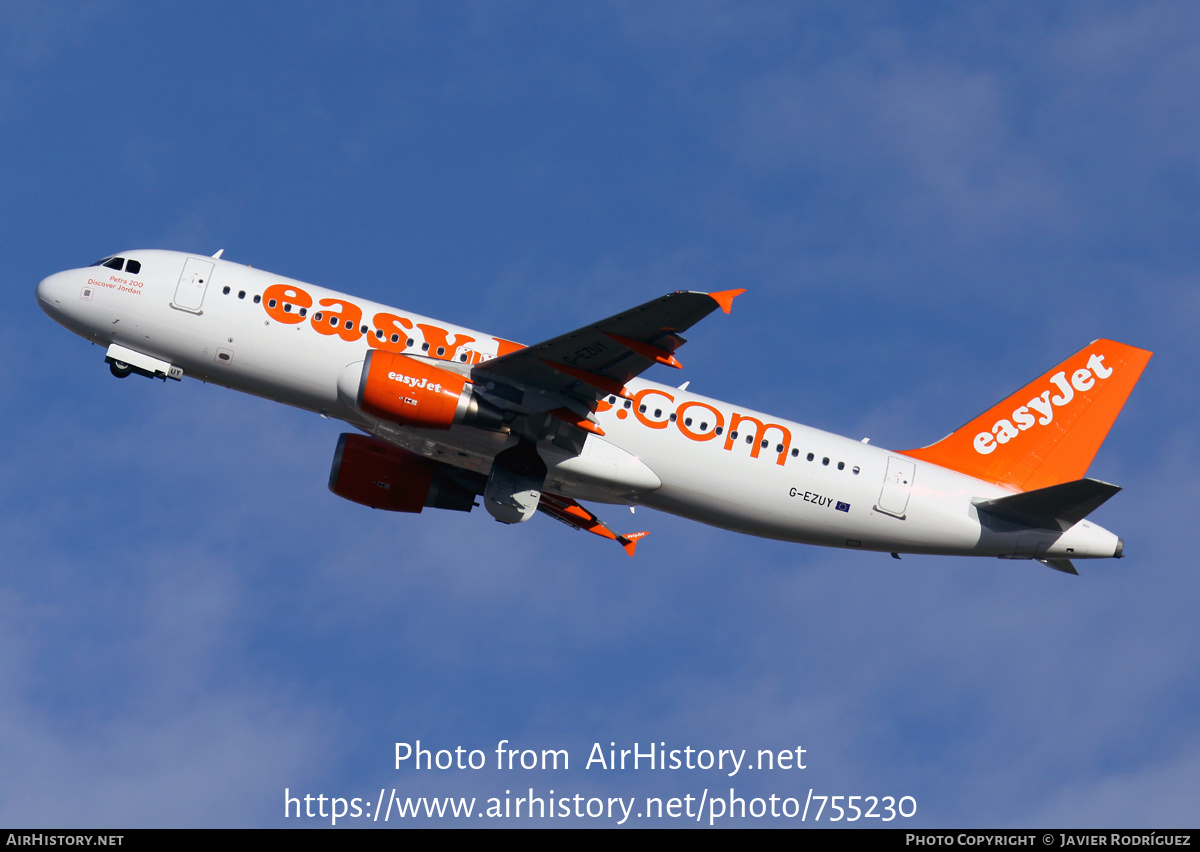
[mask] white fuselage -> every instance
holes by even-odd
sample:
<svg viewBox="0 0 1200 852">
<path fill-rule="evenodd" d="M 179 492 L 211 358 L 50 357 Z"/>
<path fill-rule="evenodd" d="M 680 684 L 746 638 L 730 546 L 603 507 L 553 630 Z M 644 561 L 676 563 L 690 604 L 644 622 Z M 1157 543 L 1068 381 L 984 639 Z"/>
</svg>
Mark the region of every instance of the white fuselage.
<svg viewBox="0 0 1200 852">
<path fill-rule="evenodd" d="M 881 551 L 1050 558 L 1112 557 L 1120 552 L 1117 536 L 1085 520 L 1065 532 L 1016 526 L 981 517 L 973 503 L 1012 492 L 927 462 L 672 387 L 636 379 L 627 384 L 633 400 L 606 397 L 595 417 L 605 436 L 590 435 L 578 456 L 551 444 L 538 447 L 549 469 L 545 489 L 575 499 L 646 506 L 746 534 L 798 542 Z M 55 274 L 40 282 L 36 293 L 43 310 L 68 329 L 106 348 L 114 343 L 182 369 L 182 374 L 344 420 L 423 456 L 486 474 L 496 453 L 515 442 L 509 435 L 460 426 L 444 431 L 403 428 L 366 416 L 338 388 L 371 346 L 431 358 L 460 371 L 517 347 L 509 341 L 223 260 L 166 251 L 133 251 L 122 255 L 141 264 L 137 273 L 95 266 Z"/>
</svg>

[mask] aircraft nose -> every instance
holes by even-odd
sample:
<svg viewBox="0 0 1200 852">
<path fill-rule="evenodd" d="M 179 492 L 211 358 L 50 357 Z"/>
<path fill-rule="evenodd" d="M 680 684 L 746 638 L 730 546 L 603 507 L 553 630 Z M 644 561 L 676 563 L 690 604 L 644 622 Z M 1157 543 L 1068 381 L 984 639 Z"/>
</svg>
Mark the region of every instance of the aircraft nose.
<svg viewBox="0 0 1200 852">
<path fill-rule="evenodd" d="M 37 301 L 43 311 L 52 316 L 61 313 L 64 298 L 65 282 L 63 273 L 58 273 L 45 278 L 37 284 L 36 293 Z"/>
</svg>

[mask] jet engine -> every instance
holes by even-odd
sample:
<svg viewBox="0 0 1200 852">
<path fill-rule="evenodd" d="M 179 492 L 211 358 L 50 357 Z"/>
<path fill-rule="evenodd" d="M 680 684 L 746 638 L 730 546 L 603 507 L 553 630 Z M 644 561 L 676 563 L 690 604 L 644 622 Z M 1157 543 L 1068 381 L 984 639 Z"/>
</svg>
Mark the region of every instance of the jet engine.
<svg viewBox="0 0 1200 852">
<path fill-rule="evenodd" d="M 475 496 L 482 493 L 486 478 L 480 474 L 464 471 L 427 459 L 375 438 L 351 433 L 343 433 L 339 438 L 330 474 L 329 487 L 333 493 L 351 501 L 374 508 L 397 512 L 420 513 L 425 506 L 467 512 L 473 508 Z"/>
<path fill-rule="evenodd" d="M 366 413 L 403 426 L 444 430 L 459 424 L 497 431 L 505 426 L 503 411 L 475 394 L 471 381 L 462 375 L 436 366 L 428 361 L 382 350 L 370 350 L 364 361 L 350 364 L 338 379 L 338 392 L 343 401 Z"/>
</svg>

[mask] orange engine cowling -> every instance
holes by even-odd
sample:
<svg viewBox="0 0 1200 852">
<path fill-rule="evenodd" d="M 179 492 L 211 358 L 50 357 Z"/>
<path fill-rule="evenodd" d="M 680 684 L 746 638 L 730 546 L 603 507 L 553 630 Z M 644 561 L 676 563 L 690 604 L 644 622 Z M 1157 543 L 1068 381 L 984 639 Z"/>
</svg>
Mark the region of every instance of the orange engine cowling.
<svg viewBox="0 0 1200 852">
<path fill-rule="evenodd" d="M 369 350 L 363 365 L 358 385 L 356 404 L 365 412 L 405 426 L 433 429 L 448 429 L 456 423 L 490 429 L 501 429 L 504 423 L 503 412 L 473 394 L 471 383 L 463 376 L 440 368 L 422 360 L 383 350 Z"/>
<path fill-rule="evenodd" d="M 486 478 L 482 475 L 456 469 L 409 452 L 379 439 L 351 433 L 343 433 L 339 438 L 330 474 L 329 489 L 336 494 L 355 503 L 389 511 L 420 513 L 425 506 L 469 512 L 473 507 L 475 496 L 482 492 Z"/>
</svg>

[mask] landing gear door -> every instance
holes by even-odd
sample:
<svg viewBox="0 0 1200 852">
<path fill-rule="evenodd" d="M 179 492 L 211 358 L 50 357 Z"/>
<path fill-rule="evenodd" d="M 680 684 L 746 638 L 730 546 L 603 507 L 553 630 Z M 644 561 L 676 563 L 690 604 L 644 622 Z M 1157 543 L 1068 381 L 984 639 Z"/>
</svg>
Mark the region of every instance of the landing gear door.
<svg viewBox="0 0 1200 852">
<path fill-rule="evenodd" d="M 914 461 L 890 456 L 883 486 L 875 510 L 901 519 L 905 519 L 905 513 L 911 490 L 915 473 L 915 465 Z"/>
<path fill-rule="evenodd" d="M 198 314 L 202 313 L 201 308 L 214 265 L 211 261 L 190 257 L 186 260 L 171 306 L 174 308 Z"/>
</svg>

